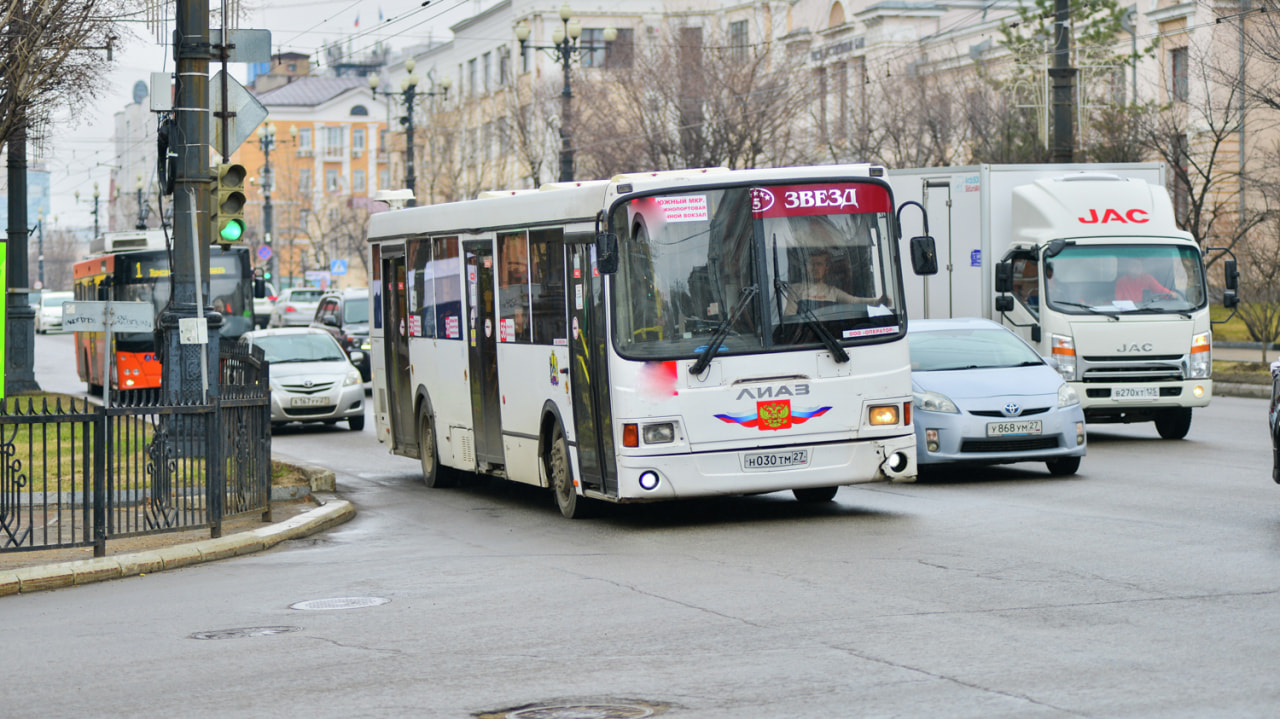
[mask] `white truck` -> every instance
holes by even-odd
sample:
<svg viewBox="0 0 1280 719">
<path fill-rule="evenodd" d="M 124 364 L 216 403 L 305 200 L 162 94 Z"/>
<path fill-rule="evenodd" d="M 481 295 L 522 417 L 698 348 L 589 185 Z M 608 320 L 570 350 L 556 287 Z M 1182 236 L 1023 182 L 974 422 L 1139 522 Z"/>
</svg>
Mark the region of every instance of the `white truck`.
<svg viewBox="0 0 1280 719">
<path fill-rule="evenodd" d="M 1178 440 L 1188 433 L 1193 408 L 1206 406 L 1212 397 L 1209 295 L 1201 249 L 1188 233 L 1177 228 L 1162 163 L 1055 165 L 984 165 L 950 168 L 889 170 L 888 177 L 898 204 L 914 200 L 928 211 L 929 227 L 921 227 L 920 213 L 902 212 L 903 235 L 932 234 L 936 242 L 940 273 L 932 277 L 904 276 L 909 318 L 980 316 L 1000 321 L 1037 347 L 1076 389 L 1088 421 L 1096 423 L 1154 422 L 1161 437 Z M 1234 259 L 1224 262 L 1225 306 L 1235 306 L 1236 271 Z"/>
</svg>

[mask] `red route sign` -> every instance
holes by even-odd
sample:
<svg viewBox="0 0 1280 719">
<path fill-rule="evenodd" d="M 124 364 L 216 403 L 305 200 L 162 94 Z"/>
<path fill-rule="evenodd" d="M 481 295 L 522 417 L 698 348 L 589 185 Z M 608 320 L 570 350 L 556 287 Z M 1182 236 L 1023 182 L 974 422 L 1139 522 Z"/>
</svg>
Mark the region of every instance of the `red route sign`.
<svg viewBox="0 0 1280 719">
<path fill-rule="evenodd" d="M 888 190 L 880 185 L 865 183 L 831 183 L 826 184 L 756 187 L 751 190 L 753 216 L 758 219 L 765 218 L 820 215 L 867 213 L 882 213 L 892 211 Z"/>
</svg>

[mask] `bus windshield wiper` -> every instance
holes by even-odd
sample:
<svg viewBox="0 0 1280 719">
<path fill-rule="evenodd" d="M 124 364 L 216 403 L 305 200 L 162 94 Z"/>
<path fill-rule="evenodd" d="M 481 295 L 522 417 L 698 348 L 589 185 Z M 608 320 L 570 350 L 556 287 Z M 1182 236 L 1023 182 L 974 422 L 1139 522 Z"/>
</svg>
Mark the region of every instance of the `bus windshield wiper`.
<svg viewBox="0 0 1280 719">
<path fill-rule="evenodd" d="M 699 375 L 707 368 L 726 338 L 730 328 L 758 291 L 757 285 L 753 284 L 742 290 L 739 299 L 728 316 L 717 326 L 710 342 L 700 354 L 696 362 L 689 369 L 690 374 Z"/>
<path fill-rule="evenodd" d="M 1118 321 L 1118 314 L 1104 311 L 1087 304 L 1077 302 L 1061 301 L 1053 301 L 1053 304 L 1078 308 L 1083 309 L 1089 312 L 1109 317 L 1110 319 Z"/>
<path fill-rule="evenodd" d="M 822 323 L 805 302 L 801 300 L 788 283 L 775 276 L 774 283 L 776 293 L 787 298 L 796 305 L 798 313 L 804 318 L 805 324 L 810 327 L 829 350 L 837 363 L 843 363 L 849 361 L 849 356 L 839 342 Z"/>
</svg>

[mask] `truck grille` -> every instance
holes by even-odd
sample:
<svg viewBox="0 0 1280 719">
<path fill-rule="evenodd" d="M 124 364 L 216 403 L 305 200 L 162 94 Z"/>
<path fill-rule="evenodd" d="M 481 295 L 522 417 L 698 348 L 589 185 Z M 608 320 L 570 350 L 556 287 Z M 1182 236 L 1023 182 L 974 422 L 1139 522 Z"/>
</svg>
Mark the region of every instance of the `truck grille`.
<svg viewBox="0 0 1280 719">
<path fill-rule="evenodd" d="M 1081 376 L 1082 382 L 1109 382 L 1113 383 L 1179 381 L 1183 379 L 1182 357 L 1174 355 L 1160 355 L 1129 358 L 1110 356 L 1082 356 Z"/>
</svg>

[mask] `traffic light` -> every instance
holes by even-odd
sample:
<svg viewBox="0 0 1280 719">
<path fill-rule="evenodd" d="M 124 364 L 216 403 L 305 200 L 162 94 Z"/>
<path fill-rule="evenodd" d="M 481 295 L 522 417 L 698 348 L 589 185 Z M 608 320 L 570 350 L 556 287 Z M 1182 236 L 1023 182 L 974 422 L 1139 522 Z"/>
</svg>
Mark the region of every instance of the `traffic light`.
<svg viewBox="0 0 1280 719">
<path fill-rule="evenodd" d="M 213 243 L 228 243 L 241 241 L 245 230 L 244 207 L 246 203 L 244 185 L 247 173 L 243 165 L 235 163 L 223 163 L 218 165 L 210 213 L 212 219 Z"/>
</svg>

